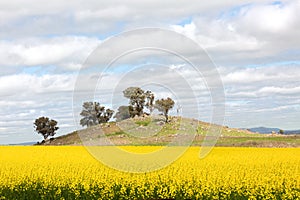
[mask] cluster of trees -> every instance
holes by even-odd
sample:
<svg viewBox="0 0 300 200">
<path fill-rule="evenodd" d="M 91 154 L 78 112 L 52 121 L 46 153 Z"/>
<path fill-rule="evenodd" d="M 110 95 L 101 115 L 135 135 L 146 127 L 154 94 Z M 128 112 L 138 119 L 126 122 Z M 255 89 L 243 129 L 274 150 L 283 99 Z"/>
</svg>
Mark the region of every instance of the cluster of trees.
<svg viewBox="0 0 300 200">
<path fill-rule="evenodd" d="M 138 87 L 129 87 L 123 91 L 123 96 L 129 99 L 129 105 L 125 106 L 125 105 L 119 107 L 114 117 L 117 121 L 121 121 L 125 119 L 132 118 L 136 116 L 140 116 L 152 114 L 155 109 L 162 113 L 165 117 L 165 122 L 168 123 L 168 114 L 170 110 L 174 107 L 175 102 L 170 98 L 165 98 L 159 99 L 155 101 L 155 95 L 150 91 L 145 91 Z M 114 111 L 108 108 L 101 106 L 99 102 L 84 102 L 82 110 L 80 114 L 83 117 L 80 121 L 80 125 L 88 127 L 107 122 L 113 117 Z M 42 135 L 45 141 L 49 136 L 54 136 L 59 128 L 56 121 L 47 117 L 41 117 L 35 120 L 34 125 L 35 131 Z M 145 108 L 148 109 L 149 113 L 145 112 Z"/>
<path fill-rule="evenodd" d="M 120 121 L 137 116 L 141 116 L 145 114 L 147 115 L 151 114 L 156 109 L 161 112 L 165 117 L 165 121 L 168 122 L 168 115 L 169 111 L 174 107 L 175 102 L 169 97 L 165 99 L 164 98 L 154 101 L 156 96 L 150 91 L 145 91 L 139 87 L 129 87 L 123 91 L 124 98 L 128 98 L 130 104 L 126 106 L 124 105 L 120 106 L 114 117 L 116 121 Z M 106 109 L 97 102 L 85 102 L 83 105 L 83 111 L 79 114 L 83 117 L 80 121 L 80 124 L 87 127 L 107 122 L 110 120 L 113 115 L 114 111 L 110 109 Z M 145 108 L 148 109 L 149 113 L 145 112 Z"/>
<path fill-rule="evenodd" d="M 105 109 L 105 107 L 100 105 L 100 103 L 98 102 L 84 102 L 83 105 L 83 109 L 80 114 L 83 118 L 80 121 L 80 125 L 89 127 L 97 124 L 104 123 L 108 122 L 113 115 L 114 111 L 110 109 Z"/>
</svg>

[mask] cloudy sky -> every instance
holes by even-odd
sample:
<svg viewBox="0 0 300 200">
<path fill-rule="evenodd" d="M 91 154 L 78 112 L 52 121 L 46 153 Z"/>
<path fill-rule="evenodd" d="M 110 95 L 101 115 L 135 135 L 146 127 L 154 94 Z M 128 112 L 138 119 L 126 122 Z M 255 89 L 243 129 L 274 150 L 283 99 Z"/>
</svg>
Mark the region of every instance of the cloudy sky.
<svg viewBox="0 0 300 200">
<path fill-rule="evenodd" d="M 0 144 L 6 144 L 42 140 L 41 136 L 33 131 L 33 120 L 40 116 L 48 116 L 59 122 L 59 135 L 67 133 L 78 128 L 73 116 L 73 93 L 78 77 L 88 84 L 93 77 L 97 80 L 101 70 L 89 70 L 89 65 L 85 64 L 96 49 L 114 36 L 132 30 L 147 27 L 155 27 L 185 35 L 205 50 L 213 62 L 222 81 L 225 95 L 225 105 L 224 124 L 233 127 L 254 127 L 259 126 L 278 127 L 284 129 L 300 129 L 300 105 L 300 0 L 271 1 L 263 0 L 242 1 L 238 0 L 214 0 L 205 2 L 195 1 L 126 1 L 107 1 L 85 0 L 63 1 L 11 0 L 0 2 Z M 100 103 L 114 108 L 125 101 L 118 93 L 126 86 L 138 84 L 155 91 L 159 98 L 168 93 L 184 106 L 192 103 L 191 99 L 196 98 L 200 120 L 209 121 L 211 113 L 211 94 L 204 77 L 200 80 L 193 76 L 193 71 L 181 62 L 175 60 L 153 64 L 144 61 L 134 62 L 140 58 L 152 55 L 164 58 L 165 54 L 150 51 L 130 55 L 116 63 L 113 70 L 107 72 L 102 80 L 103 85 L 98 85 L 94 95 Z M 119 46 L 124 47 L 139 41 L 125 36 Z M 163 69 L 163 73 L 151 72 L 151 80 L 146 76 L 140 76 L 154 69 Z M 166 45 L 166 49 L 174 47 L 183 48 L 176 40 Z M 190 86 L 191 90 L 178 87 L 178 79 Z M 193 116 L 192 110 L 187 109 L 184 115 Z M 159 80 L 170 80 L 159 85 Z M 166 65 L 173 73 L 165 70 Z M 166 37 L 158 40 L 163 43 Z M 87 71 L 81 76 L 83 68 Z M 101 64 L 101 55 L 97 62 Z M 152 40 L 145 37 L 145 42 Z M 140 70 L 133 70 L 137 65 Z M 84 91 L 84 84 L 80 90 Z"/>
</svg>

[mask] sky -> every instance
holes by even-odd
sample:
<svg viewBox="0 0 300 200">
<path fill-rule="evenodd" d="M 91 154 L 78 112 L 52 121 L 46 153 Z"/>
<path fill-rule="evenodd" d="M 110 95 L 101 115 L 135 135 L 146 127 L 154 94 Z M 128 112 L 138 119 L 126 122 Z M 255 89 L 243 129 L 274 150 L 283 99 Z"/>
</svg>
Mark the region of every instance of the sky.
<svg viewBox="0 0 300 200">
<path fill-rule="evenodd" d="M 186 52 L 192 51 L 188 46 L 181 45 L 175 34 L 183 35 L 186 41 L 192 41 L 204 50 L 201 55 L 210 58 L 222 83 L 220 87 L 224 93 L 224 126 L 247 128 L 260 126 L 275 127 L 287 130 L 300 129 L 300 10 L 300 0 L 271 1 L 267 0 L 242 1 L 238 0 L 184 1 L 147 1 L 108 1 L 84 0 L 62 1 L 12 0 L 0 2 L 0 144 L 8 144 L 43 140 L 41 136 L 34 132 L 33 121 L 40 116 L 47 116 L 58 121 L 59 130 L 58 135 L 66 134 L 79 128 L 77 120 L 78 110 L 83 100 L 90 100 L 84 94 L 91 82 L 98 84 L 92 96 L 104 106 L 115 108 L 127 102 L 121 93 L 125 86 L 141 85 L 145 89 L 151 89 L 159 99 L 169 95 L 177 101 L 177 109 L 181 106 L 185 107 L 184 115 L 197 118 L 204 121 L 210 121 L 212 117 L 212 91 L 209 85 L 210 77 L 195 74 L 192 68 L 181 60 L 171 58 L 170 54 L 160 51 L 142 50 L 123 56 L 108 70 L 102 73 L 105 68 L 105 59 L 110 58 L 112 52 L 117 52 L 129 46 L 153 41 L 158 45 L 163 44 L 165 48 Z M 174 32 L 174 37 L 166 35 L 159 38 L 145 31 L 136 38 L 125 32 L 149 27 Z M 99 55 L 96 52 L 104 46 L 109 53 Z M 88 63 L 97 55 L 97 66 Z M 122 38 L 117 44 L 112 42 L 114 37 Z M 193 108 L 198 107 L 196 115 Z M 74 93 L 78 99 L 74 102 Z M 84 92 L 80 97 L 78 91 Z M 81 81 L 80 87 L 75 84 Z M 176 109 L 171 112 L 176 115 Z"/>
</svg>

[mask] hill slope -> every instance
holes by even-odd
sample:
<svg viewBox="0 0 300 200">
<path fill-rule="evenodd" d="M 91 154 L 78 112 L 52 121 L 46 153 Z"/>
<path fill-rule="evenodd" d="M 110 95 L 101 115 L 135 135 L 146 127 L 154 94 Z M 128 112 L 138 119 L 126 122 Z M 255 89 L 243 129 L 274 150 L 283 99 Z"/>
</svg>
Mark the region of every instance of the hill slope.
<svg viewBox="0 0 300 200">
<path fill-rule="evenodd" d="M 206 136 L 208 143 L 214 144 L 215 137 L 209 135 L 211 134 L 210 130 L 211 124 L 193 119 L 190 119 L 178 117 L 172 117 L 169 123 L 163 123 L 163 116 L 156 116 L 154 117 L 138 117 L 133 119 L 129 119 L 119 122 L 112 122 L 98 125 L 74 132 L 60 137 L 54 138 L 43 144 L 44 145 L 164 145 L 168 144 L 179 145 L 187 145 L 189 141 L 193 141 L 191 145 L 201 145 Z M 273 134 L 260 134 L 251 132 L 247 130 L 243 130 L 213 125 L 214 128 L 220 128 L 221 132 L 220 136 L 217 141 L 216 146 L 243 146 L 248 147 L 252 146 L 261 147 L 300 147 L 300 136 L 290 136 Z"/>
</svg>

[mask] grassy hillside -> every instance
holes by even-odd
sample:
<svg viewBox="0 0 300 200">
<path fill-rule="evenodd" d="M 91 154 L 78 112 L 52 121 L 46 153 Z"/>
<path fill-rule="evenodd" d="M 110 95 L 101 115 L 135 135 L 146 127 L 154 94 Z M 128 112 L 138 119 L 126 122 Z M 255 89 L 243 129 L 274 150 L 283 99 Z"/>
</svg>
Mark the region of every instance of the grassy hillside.
<svg viewBox="0 0 300 200">
<path fill-rule="evenodd" d="M 163 116 L 156 116 L 154 117 L 140 117 L 132 119 L 128 119 L 120 122 L 112 122 L 98 125 L 81 130 L 62 136 L 53 139 L 45 143 L 44 145 L 166 145 L 173 141 L 173 145 L 183 145 L 187 138 L 192 138 L 193 142 L 192 145 L 201 145 L 206 136 L 209 142 L 214 143 L 214 137 L 209 135 L 211 134 L 210 130 L 211 124 L 192 119 L 177 117 L 171 117 L 170 123 L 163 123 Z M 221 133 L 215 146 L 220 146 L 269 147 L 300 147 L 300 136 L 290 136 L 273 134 L 260 134 L 238 129 L 226 127 L 221 127 L 214 125 L 213 127 L 221 128 Z"/>
</svg>

